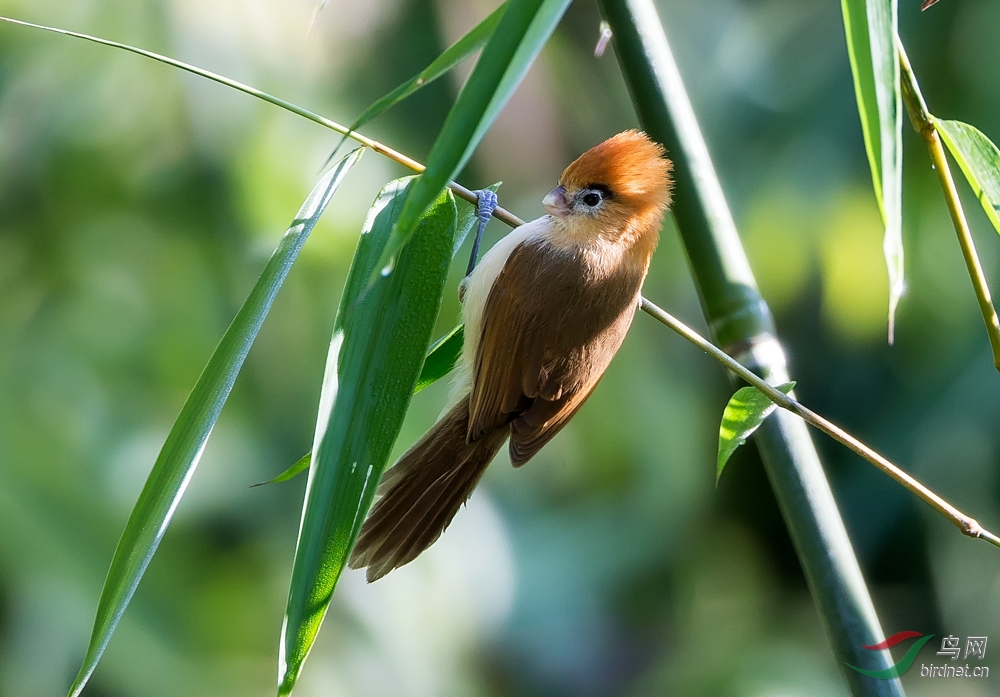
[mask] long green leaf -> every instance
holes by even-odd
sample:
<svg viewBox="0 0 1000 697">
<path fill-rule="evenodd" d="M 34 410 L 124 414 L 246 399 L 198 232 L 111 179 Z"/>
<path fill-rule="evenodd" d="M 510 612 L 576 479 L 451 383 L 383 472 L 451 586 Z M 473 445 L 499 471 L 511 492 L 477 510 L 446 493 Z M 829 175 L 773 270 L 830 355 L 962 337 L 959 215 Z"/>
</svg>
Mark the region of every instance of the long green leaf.
<svg viewBox="0 0 1000 697">
<path fill-rule="evenodd" d="M 443 377 L 453 370 L 459 359 L 464 339 L 464 325 L 459 325 L 435 342 L 429 349 L 415 387 L 414 394 L 418 393 Z M 278 483 L 290 480 L 310 467 L 311 461 L 311 452 L 305 455 L 280 474 L 272 479 L 252 486 L 259 486 L 266 484 Z"/>
<path fill-rule="evenodd" d="M 935 119 L 935 123 L 946 145 L 958 164 L 995 229 L 1000 234 L 1000 151 L 994 143 L 975 127 L 958 121 Z"/>
<path fill-rule="evenodd" d="M 443 52 L 429 65 L 419 73 L 370 105 L 349 127 L 350 132 L 356 131 L 370 121 L 424 87 L 430 84 L 446 74 L 482 47 L 493 34 L 507 5 L 503 4 L 465 35 Z M 338 145 L 338 150 L 349 135 L 345 134 Z"/>
<path fill-rule="evenodd" d="M 464 325 L 459 325 L 434 343 L 426 358 L 414 391 L 419 392 L 442 378 L 453 370 L 460 357 L 464 340 Z"/>
<path fill-rule="evenodd" d="M 279 695 L 290 694 L 326 612 L 332 593 L 363 521 L 400 428 L 422 368 L 444 288 L 456 234 L 457 210 L 451 191 L 444 191 L 420 220 L 412 242 L 401 252 L 394 273 L 367 286 L 408 194 L 418 180 L 411 178 L 391 183 L 381 192 L 368 216 L 348 278 L 335 324 L 323 384 L 313 446 L 314 461 L 310 471 L 282 633 L 279 669 Z"/>
<path fill-rule="evenodd" d="M 359 149 L 348 154 L 316 184 L 264 268 L 258 280 L 219 343 L 181 410 L 160 452 L 129 519 L 116 550 L 101 594 L 91 639 L 83 664 L 70 690 L 73 697 L 80 693 L 93 672 L 155 551 L 196 468 L 205 445 L 254 340 L 279 290 L 300 250 L 346 174 L 359 158 L 363 150 Z"/>
<path fill-rule="evenodd" d="M 768 397 L 755 387 L 747 386 L 736 391 L 730 399 L 725 408 L 720 426 L 717 466 L 717 484 L 731 455 L 754 433 L 777 406 Z M 795 382 L 788 382 L 776 388 L 787 394 L 793 389 Z"/>
<path fill-rule="evenodd" d="M 867 157 L 869 162 L 875 195 L 881 212 L 883 208 L 881 148 L 881 136 L 877 101 L 868 27 L 866 0 L 842 0 L 842 13 L 844 20 L 849 60 L 852 68 L 853 80 Z"/>
<path fill-rule="evenodd" d="M 442 378 L 454 369 L 460 356 L 464 339 L 464 327 L 460 324 L 430 346 L 414 391 L 414 395 Z M 475 207 L 466 201 L 455 199 L 458 211 L 457 220 L 457 231 L 455 237 L 452 256 L 456 254 L 472 228 L 479 221 Z M 311 452 L 305 455 L 276 477 L 267 481 L 252 486 L 257 486 L 288 481 L 309 468 L 311 460 Z M 487 188 L 495 193 L 502 183 L 498 182 Z"/>
<path fill-rule="evenodd" d="M 468 80 L 449 113 L 428 157 L 426 169 L 417 180 L 406 200 L 399 218 L 373 275 L 388 273 L 396 256 L 410 238 L 421 215 L 446 185 L 466 164 L 480 141 L 523 78 L 572 0 L 509 0 L 508 6 Z"/>
<path fill-rule="evenodd" d="M 893 341 L 896 308 L 904 289 L 904 253 L 902 241 L 902 120 L 899 63 L 895 46 L 898 22 L 897 0 L 842 0 L 842 10 L 859 111 L 875 192 L 885 227 L 883 247 L 889 278 L 889 342 Z"/>
</svg>

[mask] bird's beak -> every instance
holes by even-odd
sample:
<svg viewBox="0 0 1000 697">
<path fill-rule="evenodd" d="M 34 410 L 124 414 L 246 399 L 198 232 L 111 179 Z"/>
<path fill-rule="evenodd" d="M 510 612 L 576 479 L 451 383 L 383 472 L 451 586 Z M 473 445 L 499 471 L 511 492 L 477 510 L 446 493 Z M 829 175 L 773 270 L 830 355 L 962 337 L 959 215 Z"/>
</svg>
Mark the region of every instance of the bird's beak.
<svg viewBox="0 0 1000 697">
<path fill-rule="evenodd" d="M 567 216 L 570 212 L 570 207 L 566 195 L 566 189 L 562 186 L 558 186 L 547 194 L 542 200 L 543 205 L 546 211 L 551 215 L 562 218 Z"/>
</svg>

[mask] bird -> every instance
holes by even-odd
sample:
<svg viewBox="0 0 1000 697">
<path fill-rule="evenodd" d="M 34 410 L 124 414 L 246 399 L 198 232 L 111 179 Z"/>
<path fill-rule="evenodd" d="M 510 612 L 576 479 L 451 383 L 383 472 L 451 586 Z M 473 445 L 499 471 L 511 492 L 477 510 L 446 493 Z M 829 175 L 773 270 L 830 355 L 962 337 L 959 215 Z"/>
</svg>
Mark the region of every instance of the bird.
<svg viewBox="0 0 1000 697">
<path fill-rule="evenodd" d="M 621 345 L 633 319 L 672 190 L 671 163 L 662 147 L 639 130 L 625 130 L 586 151 L 565 169 L 556 186 L 542 201 L 546 214 L 517 228 L 497 242 L 459 286 L 466 340 L 457 367 L 450 408 L 384 475 L 377 491 L 380 496 L 362 526 L 348 563 L 351 568 L 365 568 L 369 583 L 412 561 L 439 538 L 507 440 L 511 464 L 519 469 L 565 426 L 588 398 Z"/>
</svg>

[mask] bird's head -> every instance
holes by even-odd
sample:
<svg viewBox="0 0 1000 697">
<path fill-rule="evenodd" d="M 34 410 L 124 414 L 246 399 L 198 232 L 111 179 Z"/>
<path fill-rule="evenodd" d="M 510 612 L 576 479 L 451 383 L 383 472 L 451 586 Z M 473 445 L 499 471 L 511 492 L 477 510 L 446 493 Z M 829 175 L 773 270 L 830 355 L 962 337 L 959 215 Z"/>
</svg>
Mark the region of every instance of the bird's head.
<svg viewBox="0 0 1000 697">
<path fill-rule="evenodd" d="M 565 169 L 557 186 L 543 200 L 546 211 L 563 222 L 573 234 L 587 237 L 617 235 L 637 236 L 658 233 L 663 213 L 670 201 L 672 164 L 664 155 L 664 149 L 643 133 L 635 130 L 628 130 L 612 137 L 587 151 Z"/>
</svg>

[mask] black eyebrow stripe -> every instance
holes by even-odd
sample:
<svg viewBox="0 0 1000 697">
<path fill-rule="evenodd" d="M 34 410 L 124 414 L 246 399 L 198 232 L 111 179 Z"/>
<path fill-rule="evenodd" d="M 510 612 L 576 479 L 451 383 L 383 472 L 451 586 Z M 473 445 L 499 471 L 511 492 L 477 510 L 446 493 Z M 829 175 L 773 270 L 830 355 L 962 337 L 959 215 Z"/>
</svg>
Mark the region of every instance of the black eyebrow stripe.
<svg viewBox="0 0 1000 697">
<path fill-rule="evenodd" d="M 587 184 L 585 188 L 592 190 L 599 191 L 604 199 L 608 199 L 613 198 L 613 193 L 609 187 L 603 184 L 597 183 L 591 183 Z"/>
</svg>

